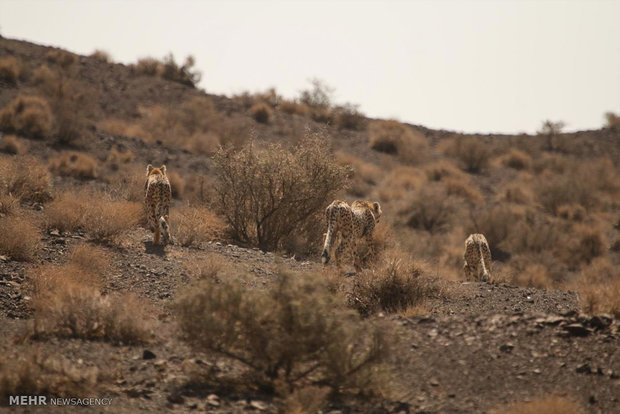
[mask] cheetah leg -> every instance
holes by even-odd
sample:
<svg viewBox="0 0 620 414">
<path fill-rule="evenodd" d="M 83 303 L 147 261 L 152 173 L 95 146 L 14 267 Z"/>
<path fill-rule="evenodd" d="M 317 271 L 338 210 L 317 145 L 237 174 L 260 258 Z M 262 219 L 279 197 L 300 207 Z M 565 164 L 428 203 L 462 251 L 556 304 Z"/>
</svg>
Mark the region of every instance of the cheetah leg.
<svg viewBox="0 0 620 414">
<path fill-rule="evenodd" d="M 156 225 L 154 235 L 154 239 L 153 244 L 155 245 L 159 245 L 160 241 L 160 227 Z"/>
<path fill-rule="evenodd" d="M 342 261 L 341 259 L 345 256 L 344 255 L 347 251 L 349 246 L 350 234 L 342 234 L 341 232 L 340 238 L 340 242 L 334 254 L 334 258 L 337 268 L 340 268 Z"/>
</svg>

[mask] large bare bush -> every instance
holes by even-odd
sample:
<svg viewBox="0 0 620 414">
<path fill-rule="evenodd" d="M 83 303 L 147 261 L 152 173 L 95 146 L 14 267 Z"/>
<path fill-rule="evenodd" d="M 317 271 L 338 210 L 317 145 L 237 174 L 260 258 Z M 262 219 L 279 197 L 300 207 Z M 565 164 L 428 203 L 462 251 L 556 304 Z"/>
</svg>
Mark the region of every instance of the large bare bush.
<svg viewBox="0 0 620 414">
<path fill-rule="evenodd" d="M 426 158 L 428 143 L 424 136 L 410 127 L 395 120 L 383 120 L 373 122 L 368 125 L 369 139 L 370 148 L 376 151 L 397 155 L 405 162 L 410 163 L 418 163 Z"/>
<path fill-rule="evenodd" d="M 454 137 L 442 144 L 443 150 L 445 154 L 459 161 L 460 167 L 465 171 L 476 174 L 480 173 L 488 168 L 491 154 L 487 144 L 483 142 L 480 138 L 474 137 Z"/>
<path fill-rule="evenodd" d="M 224 280 L 218 283 L 206 281 L 190 289 L 178 300 L 177 309 L 181 329 L 185 339 L 199 351 L 206 351 L 220 357 L 239 362 L 254 375 L 255 381 L 267 389 L 273 389 L 276 382 L 287 384 L 289 390 L 312 384 L 320 384 L 338 391 L 362 390 L 368 392 L 377 392 L 374 387 L 378 366 L 387 356 L 387 343 L 384 331 L 369 321 L 362 321 L 356 313 L 347 309 L 339 298 L 328 291 L 318 275 L 301 276 L 286 274 L 278 274 L 272 287 L 267 290 L 248 289 L 241 284 Z"/>
<path fill-rule="evenodd" d="M 326 137 L 313 135 L 305 138 L 291 151 L 286 150 L 276 143 L 263 150 L 254 147 L 251 143 L 241 150 L 221 149 L 215 157 L 217 183 L 215 188 L 216 196 L 215 203 L 232 228 L 234 237 L 239 241 L 268 250 L 276 249 L 284 237 L 308 223 L 309 220 L 320 220 L 316 217 L 346 183 L 347 169 L 338 165 L 330 151 Z"/>
<path fill-rule="evenodd" d="M 34 138 L 46 138 L 51 134 L 54 123 L 54 117 L 49 104 L 44 98 L 33 96 L 25 96 L 19 95 L 5 107 L 0 112 L 0 128 L 8 132 L 16 132 Z"/>
</svg>

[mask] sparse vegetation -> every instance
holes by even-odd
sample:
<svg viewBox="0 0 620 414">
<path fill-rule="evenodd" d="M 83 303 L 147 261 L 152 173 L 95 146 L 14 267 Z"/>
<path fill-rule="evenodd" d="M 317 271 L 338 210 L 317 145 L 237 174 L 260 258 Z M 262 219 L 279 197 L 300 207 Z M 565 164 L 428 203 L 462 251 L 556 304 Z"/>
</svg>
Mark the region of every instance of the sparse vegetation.
<svg viewBox="0 0 620 414">
<path fill-rule="evenodd" d="M 273 112 L 270 106 L 262 102 L 260 102 L 253 105 L 250 109 L 250 114 L 257 122 L 265 124 L 269 124 L 273 116 Z"/>
<path fill-rule="evenodd" d="M 274 390 L 276 382 L 281 381 L 290 392 L 303 386 L 319 384 L 340 392 L 353 391 L 378 394 L 380 389 L 376 389 L 380 364 L 387 356 L 387 342 L 384 332 L 369 321 L 365 323 L 345 308 L 338 298 L 329 292 L 317 276 L 299 276 L 280 273 L 269 290 L 248 289 L 238 283 L 224 281 L 220 283 L 206 282 L 187 291 L 178 302 L 177 311 L 184 337 L 198 351 L 212 353 L 221 358 L 235 361 L 251 371 L 258 382 L 266 389 Z"/>
<path fill-rule="evenodd" d="M 404 161 L 408 163 L 417 163 L 424 159 L 427 149 L 428 144 L 425 137 L 407 126 L 397 121 L 392 120 L 388 121 L 375 121 L 369 124 L 368 128 L 370 148 L 376 151 L 399 156 Z"/>
<path fill-rule="evenodd" d="M 187 86 L 194 87 L 200 82 L 202 76 L 200 71 L 194 69 L 195 63 L 195 57 L 188 55 L 183 65 L 177 64 L 171 52 L 160 61 L 150 57 L 139 59 L 137 64 L 132 67 L 137 75 L 155 76 L 159 76 L 165 79 L 182 84 Z"/>
<path fill-rule="evenodd" d="M 82 179 L 93 179 L 97 178 L 97 167 L 98 163 L 96 159 L 84 153 L 72 151 L 63 154 L 56 158 L 50 160 L 50 170 L 57 175 L 69 176 Z"/>
<path fill-rule="evenodd" d="M 174 240 L 182 246 L 197 246 L 204 242 L 223 239 L 225 232 L 225 225 L 222 219 L 214 214 L 213 210 L 203 207 L 199 207 L 182 206 L 184 207 L 172 209 L 170 221 L 171 230 Z"/>
<path fill-rule="evenodd" d="M 16 85 L 20 76 L 21 71 L 21 67 L 20 63 L 16 58 L 11 56 L 8 56 L 0 59 L 0 80 L 7 83 L 11 85 Z"/>
<path fill-rule="evenodd" d="M 54 119 L 50 106 L 46 100 L 42 98 L 33 96 L 22 96 L 20 95 L 0 111 L 0 128 L 7 132 L 14 132 L 35 138 L 45 138 L 49 136 L 52 130 Z"/>
<path fill-rule="evenodd" d="M 49 172 L 46 167 L 40 164 L 34 157 L 27 156 L 25 157 L 19 157 L 8 160 L 0 160 L 0 193 L 10 194 L 23 202 L 38 203 L 43 203 L 51 200 L 53 195 L 52 181 Z"/>
<path fill-rule="evenodd" d="M 464 171 L 474 174 L 478 174 L 487 169 L 489 165 L 490 155 L 487 145 L 478 138 L 472 137 L 457 137 L 446 141 L 443 147 L 445 154 L 457 160 Z"/>
<path fill-rule="evenodd" d="M 239 241 L 268 250 L 276 249 L 283 238 L 302 226 L 309 220 L 317 220 L 317 215 L 331 200 L 337 191 L 344 187 L 347 173 L 346 169 L 337 165 L 329 151 L 329 144 L 324 136 L 308 136 L 291 153 L 275 143 L 265 150 L 255 148 L 252 143 L 238 152 L 228 149 L 219 150 L 215 158 L 217 183 L 215 188 L 216 194 L 216 205 L 231 227 L 235 238 Z"/>
<path fill-rule="evenodd" d="M 3 137 L 3 138 L 0 142 L 0 151 L 8 154 L 15 155 L 21 154 L 25 151 L 25 147 L 15 135 L 8 135 Z"/>
<path fill-rule="evenodd" d="M 426 301 L 440 293 L 440 289 L 436 281 L 423 277 L 423 271 L 412 259 L 401 252 L 389 252 L 379 264 L 357 276 L 348 299 L 349 304 L 363 316 L 368 316 L 381 311 L 392 313 L 402 311 L 418 306 L 423 306 Z"/>
<path fill-rule="evenodd" d="M 39 230 L 32 220 L 26 217 L 16 216 L 12 216 L 0 217 L 0 234 L 6 235 L 0 238 L 0 250 L 1 254 L 6 255 L 15 260 L 22 261 L 33 261 L 36 253 L 41 244 L 41 236 Z"/>
</svg>

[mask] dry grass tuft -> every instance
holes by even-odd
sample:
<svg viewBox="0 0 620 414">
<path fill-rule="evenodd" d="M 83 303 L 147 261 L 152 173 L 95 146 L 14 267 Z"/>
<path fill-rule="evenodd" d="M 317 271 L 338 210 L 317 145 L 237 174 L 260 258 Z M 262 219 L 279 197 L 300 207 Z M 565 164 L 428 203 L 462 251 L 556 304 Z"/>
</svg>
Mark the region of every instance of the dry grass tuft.
<svg viewBox="0 0 620 414">
<path fill-rule="evenodd" d="M 513 403 L 503 407 L 496 408 L 490 411 L 491 414 L 584 414 L 585 412 L 581 406 L 567 397 L 553 396 L 540 397 L 528 402 L 523 402 Z"/>
<path fill-rule="evenodd" d="M 399 156 L 404 162 L 413 163 L 417 163 L 425 159 L 428 146 L 427 140 L 424 136 L 398 121 L 390 120 L 386 121 L 377 121 L 370 123 L 368 127 L 370 147 L 374 150 L 385 153 Z"/>
<path fill-rule="evenodd" d="M 338 164 L 349 168 L 351 172 L 350 177 L 350 184 L 347 190 L 349 193 L 357 197 L 366 198 L 369 194 L 373 186 L 374 186 L 380 181 L 383 176 L 381 169 L 372 163 L 368 163 L 350 154 L 339 151 L 335 153 Z"/>
<path fill-rule="evenodd" d="M 184 194 L 185 188 L 185 181 L 177 171 L 172 171 L 167 174 L 171 187 L 172 194 L 173 198 L 178 199 L 182 199 Z"/>
<path fill-rule="evenodd" d="M 240 283 L 224 280 L 219 283 L 204 282 L 187 290 L 177 303 L 177 314 L 184 337 L 196 350 L 237 362 L 253 375 L 254 383 L 267 390 L 285 389 L 289 392 L 311 385 L 321 385 L 341 392 L 352 391 L 379 394 L 381 364 L 388 354 L 385 332 L 370 321 L 362 321 L 354 312 L 346 309 L 338 297 L 330 293 L 318 275 L 303 276 L 278 274 L 269 290 L 247 289 Z"/>
<path fill-rule="evenodd" d="M 520 273 L 516 275 L 514 281 L 518 286 L 533 287 L 540 289 L 547 289 L 551 287 L 553 281 L 545 266 L 540 264 L 533 264 L 528 266 Z"/>
<path fill-rule="evenodd" d="M 143 213 L 141 203 L 113 200 L 106 194 L 94 192 L 69 192 L 61 194 L 45 211 L 45 224 L 48 229 L 56 228 L 60 231 L 74 231 L 81 229 L 88 233 L 96 242 L 116 243 L 122 240 L 122 236 L 130 229 L 138 224 Z"/>
<path fill-rule="evenodd" d="M 173 209 L 171 212 L 170 222 L 171 232 L 176 242 L 183 246 L 198 246 L 204 242 L 216 240 L 222 240 L 225 234 L 226 226 L 223 220 L 210 209 L 205 207 L 196 207 L 184 206 L 182 207 Z"/>
<path fill-rule="evenodd" d="M 526 153 L 517 149 L 512 148 L 506 155 L 502 157 L 501 161 L 504 166 L 518 170 L 524 170 L 529 169 L 532 164 L 532 158 Z"/>
<path fill-rule="evenodd" d="M 50 160 L 50 169 L 55 175 L 68 176 L 81 179 L 93 179 L 97 178 L 98 174 L 97 170 L 98 166 L 98 161 L 87 153 L 73 151 L 64 153 L 58 157 Z"/>
<path fill-rule="evenodd" d="M 620 319 L 620 280 L 618 276 L 617 268 L 606 258 L 599 258 L 594 260 L 591 264 L 583 269 L 570 287 L 578 292 L 580 297 L 581 307 L 584 312 L 591 314 L 596 314 L 605 313 L 615 315 L 613 316 Z"/>
<path fill-rule="evenodd" d="M 260 102 L 253 105 L 249 110 L 250 114 L 257 122 L 265 124 L 269 124 L 273 116 L 273 111 L 269 105 L 263 102 Z"/>
<path fill-rule="evenodd" d="M 34 157 L 26 156 L 0 160 L 0 193 L 8 193 L 24 202 L 34 202 L 43 203 L 52 199 L 52 182 L 51 177 L 47 168 L 39 163 Z"/>
<path fill-rule="evenodd" d="M 444 153 L 458 161 L 462 169 L 470 173 L 478 174 L 487 169 L 489 165 L 490 157 L 490 152 L 487 145 L 478 138 L 472 137 L 455 137 L 447 140 L 441 143 L 442 148 Z"/>
<path fill-rule="evenodd" d="M 50 264 L 44 265 L 34 270 L 31 275 L 31 282 L 33 287 L 34 331 L 35 338 L 42 339 L 51 336 L 67 337 L 107 341 L 126 344 L 147 342 L 149 335 L 150 322 L 147 313 L 148 306 L 135 296 L 112 294 L 102 296 L 103 278 L 108 268 L 109 260 L 104 252 L 94 247 L 83 245 L 76 248 L 71 255 L 68 263 L 62 266 L 57 266 Z"/>
<path fill-rule="evenodd" d="M 0 81 L 2 81 L 12 85 L 16 85 L 20 76 L 21 72 L 21 63 L 16 58 L 11 56 L 8 56 L 0 59 Z"/>
<path fill-rule="evenodd" d="M 281 100 L 278 107 L 282 112 L 293 115 L 297 115 L 305 117 L 309 114 L 309 107 L 305 104 L 294 101 L 288 100 Z"/>
<path fill-rule="evenodd" d="M 106 159 L 106 163 L 111 169 L 115 171 L 119 170 L 122 165 L 131 163 L 135 160 L 135 156 L 133 152 L 129 150 L 124 151 L 116 148 L 112 148 L 109 152 Z"/>
<path fill-rule="evenodd" d="M 100 62 L 107 63 L 112 63 L 112 59 L 109 53 L 103 50 L 97 49 L 92 53 L 91 53 L 90 57 L 95 59 Z"/>
<path fill-rule="evenodd" d="M 15 155 L 23 154 L 26 150 L 25 145 L 14 135 L 5 135 L 0 143 L 0 151 L 8 154 Z"/>
<path fill-rule="evenodd" d="M 413 228 L 424 230 L 434 233 L 446 230 L 451 222 L 456 208 L 456 203 L 452 196 L 448 195 L 447 191 L 439 185 L 427 184 L 417 189 L 402 207 L 399 211 L 399 216 L 403 217 L 405 224 Z"/>
<path fill-rule="evenodd" d="M 297 389 L 290 393 L 287 393 L 286 397 L 279 401 L 278 408 L 278 412 L 282 414 L 313 414 L 322 412 L 328 402 L 328 397 L 330 392 L 329 388 L 322 388 L 314 386 L 308 386 L 298 389 Z"/>
<path fill-rule="evenodd" d="M 4 236 L 0 238 L 0 251 L 3 255 L 7 255 L 15 260 L 24 261 L 34 261 L 35 255 L 41 244 L 41 235 L 37 227 L 32 221 L 25 217 L 17 216 L 0 217 L 0 233 Z"/>
<path fill-rule="evenodd" d="M 24 352 L 17 352 L 13 355 L 5 355 L 0 364 L 0 403 L 8 406 L 8 397 L 18 395 L 41 395 L 72 398 L 87 397 L 97 390 L 97 385 L 100 379 L 100 370 L 95 367 L 77 367 L 68 360 L 61 356 L 54 356 L 48 355 L 37 349 Z"/>
<path fill-rule="evenodd" d="M 33 138 L 46 138 L 51 134 L 54 123 L 54 117 L 50 106 L 44 98 L 32 96 L 25 96 L 19 95 L 4 108 L 0 112 L 0 128 L 8 132 L 15 132 Z"/>
<path fill-rule="evenodd" d="M 401 252 L 392 251 L 376 266 L 357 275 L 351 292 L 348 298 L 349 305 L 355 309 L 364 317 L 382 311 L 391 313 L 404 311 L 417 306 L 423 306 L 426 300 L 439 294 L 441 290 L 433 280 L 422 277 L 422 269 L 408 256 Z"/>
<path fill-rule="evenodd" d="M 20 206 L 19 199 L 15 197 L 10 193 L 6 194 L 0 192 L 0 218 L 11 215 L 15 214 L 18 210 Z"/>
</svg>

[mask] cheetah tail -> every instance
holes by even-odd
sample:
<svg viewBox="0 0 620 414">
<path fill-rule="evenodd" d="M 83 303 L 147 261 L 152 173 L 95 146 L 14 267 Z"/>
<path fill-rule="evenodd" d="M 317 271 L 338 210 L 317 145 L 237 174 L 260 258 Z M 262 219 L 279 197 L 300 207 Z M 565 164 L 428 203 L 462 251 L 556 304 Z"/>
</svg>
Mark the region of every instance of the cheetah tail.
<svg viewBox="0 0 620 414">
<path fill-rule="evenodd" d="M 328 230 L 325 236 L 324 245 L 322 253 L 321 258 L 323 264 L 327 264 L 330 260 L 330 253 L 333 238 L 335 223 L 334 217 L 335 213 L 334 209 L 328 207 L 326 213 L 328 220 Z"/>
</svg>

